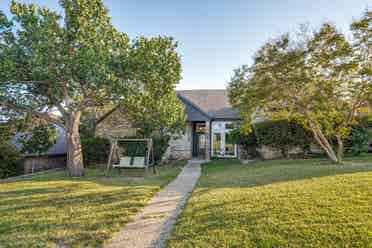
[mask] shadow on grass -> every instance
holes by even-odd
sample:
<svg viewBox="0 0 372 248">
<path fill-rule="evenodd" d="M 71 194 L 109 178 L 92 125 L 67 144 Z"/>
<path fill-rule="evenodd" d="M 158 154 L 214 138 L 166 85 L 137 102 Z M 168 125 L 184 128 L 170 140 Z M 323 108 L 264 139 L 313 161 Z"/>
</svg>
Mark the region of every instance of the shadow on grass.
<svg viewBox="0 0 372 248">
<path fill-rule="evenodd" d="M 125 170 L 113 168 L 106 174 L 106 168 L 85 168 L 85 175 L 81 177 L 69 177 L 67 170 L 54 171 L 36 175 L 31 175 L 27 177 L 10 179 L 6 179 L 0 180 L 0 184 L 9 184 L 21 182 L 23 183 L 32 182 L 68 181 L 73 182 L 90 182 L 99 183 L 106 186 L 157 186 L 163 186 L 166 184 L 178 174 L 186 163 L 186 161 L 180 161 L 174 165 L 168 166 L 169 165 L 158 166 L 155 175 L 150 168 L 146 173 L 145 170 Z"/>
<path fill-rule="evenodd" d="M 261 161 L 257 161 L 251 164 L 242 165 L 238 160 L 217 160 L 207 163 L 202 166 L 202 175 L 198 183 L 198 187 L 209 188 L 217 188 L 250 187 L 261 186 L 269 184 L 282 182 L 316 178 L 341 174 L 355 173 L 372 171 L 372 155 L 366 155 L 358 157 L 351 157 L 345 158 L 344 164 L 335 164 L 324 158 L 310 159 L 281 160 Z"/>
<path fill-rule="evenodd" d="M 72 247 L 100 247 L 104 241 L 117 231 L 145 206 L 148 200 L 163 186 L 176 177 L 181 170 L 182 165 L 170 167 L 162 167 L 156 175 L 151 174 L 140 180 L 133 180 L 123 177 L 114 171 L 105 178 L 103 170 L 87 169 L 85 177 L 77 178 L 70 178 L 65 171 L 57 171 L 14 180 L 2 181 L 0 185 L 0 247 L 45 247 L 54 246 L 60 242 Z"/>
<path fill-rule="evenodd" d="M 345 165 L 334 165 L 323 159 L 268 161 L 262 161 L 247 165 L 241 165 L 237 160 L 223 161 L 213 161 L 203 165 L 202 174 L 199 182 L 176 225 L 167 247 L 318 247 L 368 247 L 370 243 L 368 232 L 371 200 L 369 190 L 371 188 L 372 156 L 359 158 L 347 158 Z M 311 178 L 315 180 L 305 180 Z"/>
</svg>

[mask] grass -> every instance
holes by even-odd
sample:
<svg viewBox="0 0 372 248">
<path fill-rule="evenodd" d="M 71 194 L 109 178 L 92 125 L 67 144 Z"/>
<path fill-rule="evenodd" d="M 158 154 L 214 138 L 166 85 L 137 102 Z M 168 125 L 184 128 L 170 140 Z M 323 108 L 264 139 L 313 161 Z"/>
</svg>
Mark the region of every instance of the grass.
<svg viewBox="0 0 372 248">
<path fill-rule="evenodd" d="M 0 182 L 0 247 L 56 247 L 56 245 L 66 245 L 70 247 L 100 247 L 106 241 L 136 214 L 157 191 L 178 175 L 185 162 L 181 162 L 171 167 L 159 167 L 157 175 L 149 173 L 144 177 L 131 178 L 121 176 L 114 169 L 109 177 L 105 177 L 102 170 L 96 169 L 86 169 L 86 175 L 81 178 L 71 178 L 67 176 L 65 171 L 51 172 L 20 179 Z"/>
<path fill-rule="evenodd" d="M 171 236 L 168 240 L 167 246 L 173 248 L 190 247 L 371 247 L 372 241 L 372 155 L 365 155 L 358 158 L 347 158 L 344 165 L 336 165 L 322 159 L 269 161 L 256 162 L 250 165 L 242 165 L 237 161 L 213 161 L 202 166 L 202 175 L 183 212 L 178 220 Z"/>
</svg>

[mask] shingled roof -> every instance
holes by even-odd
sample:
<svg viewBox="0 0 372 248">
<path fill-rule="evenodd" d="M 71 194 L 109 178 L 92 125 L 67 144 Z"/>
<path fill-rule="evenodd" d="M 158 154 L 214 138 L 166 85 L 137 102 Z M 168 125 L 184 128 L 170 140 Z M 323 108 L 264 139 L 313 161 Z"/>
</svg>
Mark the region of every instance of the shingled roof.
<svg viewBox="0 0 372 248">
<path fill-rule="evenodd" d="M 195 119 L 202 118 L 200 115 L 204 115 L 204 119 L 239 119 L 238 111 L 232 108 L 229 101 L 228 94 L 227 90 L 220 89 L 222 90 L 188 90 L 176 91 L 181 100 L 185 103 L 186 107 L 186 112 L 189 120 L 196 121 Z M 199 111 L 202 113 L 194 113 Z"/>
</svg>

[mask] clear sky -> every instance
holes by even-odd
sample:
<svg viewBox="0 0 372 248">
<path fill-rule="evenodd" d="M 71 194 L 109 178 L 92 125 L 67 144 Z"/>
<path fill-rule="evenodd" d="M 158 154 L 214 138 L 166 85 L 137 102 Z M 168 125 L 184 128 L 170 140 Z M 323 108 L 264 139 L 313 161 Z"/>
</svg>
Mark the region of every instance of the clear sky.
<svg viewBox="0 0 372 248">
<path fill-rule="evenodd" d="M 225 88 L 232 74 L 233 69 L 243 64 L 251 64 L 253 53 L 268 39 L 289 31 L 294 31 L 300 24 L 307 23 L 314 27 L 318 26 L 322 21 L 330 21 L 336 24 L 341 30 L 346 31 L 353 18 L 359 18 L 364 10 L 372 5 L 372 0 L 237 0 L 104 0 L 112 18 L 113 23 L 120 31 L 128 33 L 133 38 L 140 35 L 144 35 L 148 37 L 160 35 L 168 35 L 174 37 L 179 43 L 179 52 L 182 56 L 183 78 L 177 89 Z M 61 11 L 57 0 L 24 0 L 24 2 L 32 2 Z M 8 13 L 10 0 L 0 0 L 0 9 Z"/>
</svg>

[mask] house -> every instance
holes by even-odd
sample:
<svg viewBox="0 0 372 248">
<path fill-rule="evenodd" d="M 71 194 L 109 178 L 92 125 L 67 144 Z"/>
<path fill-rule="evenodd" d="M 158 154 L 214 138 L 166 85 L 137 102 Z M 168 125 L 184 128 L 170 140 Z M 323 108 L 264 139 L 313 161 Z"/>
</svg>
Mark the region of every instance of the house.
<svg viewBox="0 0 372 248">
<path fill-rule="evenodd" d="M 171 139 L 168 150 L 165 156 L 174 159 L 189 159 L 193 158 L 210 159 L 211 157 L 226 158 L 234 158 L 238 157 L 240 153 L 239 148 L 231 139 L 230 133 L 236 126 L 239 119 L 238 111 L 232 108 L 229 102 L 227 90 L 185 90 L 176 92 L 180 100 L 184 105 L 187 118 L 186 132 L 180 137 Z M 110 115 L 97 126 L 96 135 L 105 137 L 116 136 L 130 136 L 135 134 L 136 129 L 131 124 L 130 120 L 123 118 L 124 113 L 117 110 Z"/>
<path fill-rule="evenodd" d="M 23 160 L 24 173 L 26 174 L 49 169 L 64 168 L 66 165 L 66 156 L 67 150 L 66 137 L 66 133 L 64 129 L 58 126 L 55 126 L 57 134 L 56 139 L 56 143 L 50 147 L 47 151 L 41 154 L 22 154 Z M 21 150 L 21 144 L 19 140 L 21 135 L 22 134 L 17 134 L 11 139 L 11 143 L 19 150 Z"/>
</svg>

